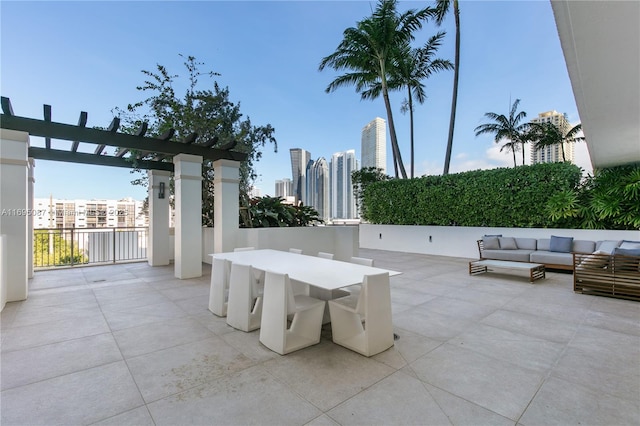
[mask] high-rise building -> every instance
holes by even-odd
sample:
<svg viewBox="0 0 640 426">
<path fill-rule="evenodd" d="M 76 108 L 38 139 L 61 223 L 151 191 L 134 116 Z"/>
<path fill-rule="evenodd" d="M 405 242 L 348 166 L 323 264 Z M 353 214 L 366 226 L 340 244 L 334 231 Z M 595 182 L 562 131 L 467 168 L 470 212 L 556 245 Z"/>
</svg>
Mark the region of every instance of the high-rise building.
<svg viewBox="0 0 640 426">
<path fill-rule="evenodd" d="M 317 211 L 320 218 L 326 222 L 329 218 L 330 209 L 329 202 L 329 170 L 328 165 L 325 159 L 322 157 L 314 162 L 310 162 L 307 171 L 307 195 L 305 204 L 311 206 Z"/>
<path fill-rule="evenodd" d="M 384 119 L 377 117 L 362 129 L 361 144 L 361 168 L 373 167 L 381 169 L 386 174 L 386 123 Z"/>
<path fill-rule="evenodd" d="M 563 161 L 562 151 L 564 150 L 566 161 L 573 162 L 575 161 L 574 143 L 570 142 L 566 142 L 561 145 L 557 145 L 547 146 L 537 151 L 534 143 L 531 147 L 531 164 L 544 163 L 559 162 Z M 532 119 L 530 123 L 551 123 L 557 126 L 565 135 L 572 127 L 564 115 L 554 110 L 541 113 L 539 113 L 537 118 Z"/>
<path fill-rule="evenodd" d="M 339 219 L 353 219 L 358 217 L 353 190 L 351 175 L 353 171 L 358 170 L 358 166 L 355 154 L 355 150 L 349 150 L 344 152 L 340 152 L 333 154 L 330 164 L 330 197 L 331 213 L 329 217 Z"/>
<path fill-rule="evenodd" d="M 303 149 L 297 148 L 290 149 L 292 173 L 293 189 L 293 193 L 296 204 L 300 201 L 306 202 L 306 196 L 305 192 L 306 186 L 306 172 L 311 161 L 311 153 Z"/>
<path fill-rule="evenodd" d="M 289 197 L 293 196 L 293 180 L 286 178 L 280 180 L 276 180 L 275 185 L 275 197 L 281 197 L 285 199 Z"/>
</svg>

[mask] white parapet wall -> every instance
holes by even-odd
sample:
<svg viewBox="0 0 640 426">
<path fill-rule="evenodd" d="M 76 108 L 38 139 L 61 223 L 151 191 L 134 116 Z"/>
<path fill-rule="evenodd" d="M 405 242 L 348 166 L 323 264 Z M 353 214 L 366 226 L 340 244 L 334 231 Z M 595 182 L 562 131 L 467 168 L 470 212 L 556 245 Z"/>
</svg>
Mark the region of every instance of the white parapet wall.
<svg viewBox="0 0 640 426">
<path fill-rule="evenodd" d="M 4 234 L 0 234 L 0 313 L 4 308 L 7 301 L 7 276 L 6 253 L 6 239 Z"/>
<path fill-rule="evenodd" d="M 268 228 L 238 229 L 236 239 L 236 247 L 253 247 L 260 249 L 290 250 L 288 248 L 297 248 L 303 250 L 303 254 L 314 255 L 321 251 L 333 253 L 336 260 L 347 260 L 358 254 L 358 236 L 359 230 L 357 226 L 320 226 L 318 227 Z M 213 228 L 203 228 L 203 262 L 212 263 L 209 254 L 214 253 L 213 244 Z"/>
<path fill-rule="evenodd" d="M 500 235 L 514 237 L 537 238 L 549 238 L 553 235 L 572 237 L 579 240 L 590 240 L 594 241 L 605 240 L 640 240 L 640 231 L 595 230 L 573 229 L 523 228 L 456 227 L 436 226 L 383 225 L 361 224 L 359 231 L 359 248 L 377 249 L 402 252 L 427 254 L 467 258 L 479 258 L 477 240 L 481 239 L 483 235 Z"/>
</svg>

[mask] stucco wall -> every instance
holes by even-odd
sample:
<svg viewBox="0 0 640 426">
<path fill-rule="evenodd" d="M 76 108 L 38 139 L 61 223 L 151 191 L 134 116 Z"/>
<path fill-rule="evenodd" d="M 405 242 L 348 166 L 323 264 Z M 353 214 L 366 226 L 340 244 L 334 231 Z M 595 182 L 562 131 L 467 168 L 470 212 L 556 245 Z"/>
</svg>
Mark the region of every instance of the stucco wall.
<svg viewBox="0 0 640 426">
<path fill-rule="evenodd" d="M 469 258 L 478 258 L 477 240 L 486 234 L 501 234 L 505 236 L 537 238 L 548 238 L 552 235 L 573 237 L 582 240 L 640 240 L 640 231 L 583 230 L 571 229 L 503 228 L 420 226 L 383 225 L 361 224 L 359 232 L 359 244 L 361 248 L 380 249 L 385 250 Z"/>
</svg>

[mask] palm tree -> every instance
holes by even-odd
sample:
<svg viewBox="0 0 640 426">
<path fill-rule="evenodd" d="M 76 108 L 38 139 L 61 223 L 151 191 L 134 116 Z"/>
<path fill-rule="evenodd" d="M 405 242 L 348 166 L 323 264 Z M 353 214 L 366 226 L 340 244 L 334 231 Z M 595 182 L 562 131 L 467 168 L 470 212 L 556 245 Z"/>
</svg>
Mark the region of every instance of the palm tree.
<svg viewBox="0 0 640 426">
<path fill-rule="evenodd" d="M 541 150 L 548 146 L 560 145 L 563 161 L 566 162 L 566 158 L 564 148 L 564 144 L 584 140 L 584 137 L 577 136 L 582 129 L 581 124 L 578 124 L 564 133 L 563 129 L 551 122 L 547 122 L 543 123 L 531 123 L 531 128 L 532 138 L 535 143 L 534 148 L 537 151 Z"/>
<path fill-rule="evenodd" d="M 400 172 L 403 178 L 407 177 L 398 144 L 389 97 L 388 80 L 393 63 L 400 49 L 412 40 L 414 31 L 422 27 L 422 21 L 433 14 L 433 10 L 429 7 L 418 11 L 410 10 L 400 15 L 397 10 L 397 0 L 380 0 L 372 15 L 358 22 L 356 27 L 347 28 L 343 33 L 343 38 L 334 53 L 322 59 L 319 67 L 321 71 L 328 66 L 336 70 L 348 70 L 346 74 L 337 77 L 328 86 L 325 91 L 329 93 L 342 86 L 355 85 L 357 93 L 361 93 L 361 99 L 369 99 L 372 95 L 369 89 L 379 83 L 385 105 L 389 127 L 394 164 L 395 176 Z"/>
<path fill-rule="evenodd" d="M 445 70 L 451 70 L 453 66 L 450 61 L 438 58 L 433 60 L 433 58 L 441 44 L 446 33 L 440 32 L 428 39 L 423 47 L 415 49 L 410 49 L 408 45 L 404 48 L 408 51 L 401 56 L 398 65 L 399 78 L 398 83 L 407 88 L 407 99 L 406 106 L 410 115 L 410 132 L 411 178 L 414 178 L 414 134 L 413 95 L 421 105 L 427 98 L 425 91 L 425 86 L 421 81 L 428 78 L 433 74 Z"/>
<path fill-rule="evenodd" d="M 497 143 L 504 139 L 509 140 L 501 149 L 507 148 L 512 151 L 514 160 L 514 168 L 516 165 L 515 152 L 518 148 L 517 144 L 521 144 L 522 148 L 523 166 L 525 157 L 524 148 L 524 143 L 527 141 L 526 136 L 526 131 L 529 127 L 529 123 L 520 124 L 521 120 L 527 116 L 525 111 L 516 112 L 521 99 L 516 99 L 512 105 L 510 110 L 509 117 L 491 112 L 485 113 L 485 117 L 494 121 L 491 123 L 483 124 L 474 128 L 476 136 L 487 133 L 494 134 L 494 142 Z"/>
<path fill-rule="evenodd" d="M 445 36 L 445 32 L 439 32 L 428 40 L 422 48 L 411 48 L 408 43 L 400 49 L 398 57 L 394 67 L 390 72 L 391 76 L 388 82 L 388 89 L 393 90 L 407 89 L 407 98 L 403 104 L 401 111 L 410 113 L 410 130 L 411 168 L 410 177 L 414 178 L 414 120 L 413 97 L 422 105 L 427 97 L 425 87 L 422 81 L 428 78 L 433 74 L 443 70 L 451 70 L 453 66 L 450 61 L 438 58 L 433 59 Z M 376 98 L 381 93 L 381 84 L 376 84 L 362 94 L 368 98 Z"/>
<path fill-rule="evenodd" d="M 454 64 L 454 79 L 452 99 L 450 119 L 449 130 L 443 175 L 448 175 L 451 158 L 454 131 L 457 100 L 460 56 L 460 21 L 458 0 L 436 0 L 436 22 L 439 27 L 452 6 L 456 30 Z"/>
</svg>

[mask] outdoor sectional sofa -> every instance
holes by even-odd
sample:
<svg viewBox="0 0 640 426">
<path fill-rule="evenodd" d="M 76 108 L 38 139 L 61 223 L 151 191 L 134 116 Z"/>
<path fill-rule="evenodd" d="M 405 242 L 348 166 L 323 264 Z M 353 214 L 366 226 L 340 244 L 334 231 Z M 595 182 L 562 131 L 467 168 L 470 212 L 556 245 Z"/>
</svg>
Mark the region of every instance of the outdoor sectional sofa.
<svg viewBox="0 0 640 426">
<path fill-rule="evenodd" d="M 543 238 L 543 239 L 512 237 L 503 237 L 499 235 L 488 235 L 477 241 L 481 259 L 488 259 L 536 263 L 543 264 L 549 269 L 573 270 L 573 253 L 592 254 L 596 249 L 596 241 L 576 240 L 571 238 L 561 237 Z"/>
<path fill-rule="evenodd" d="M 486 236 L 477 241 L 481 259 L 490 259 L 539 263 L 544 264 L 546 268 L 573 270 L 574 292 L 635 300 L 640 300 L 640 241 L 600 241 L 574 240 L 564 237 L 553 237 L 549 239 L 515 238 L 496 236 Z"/>
</svg>

